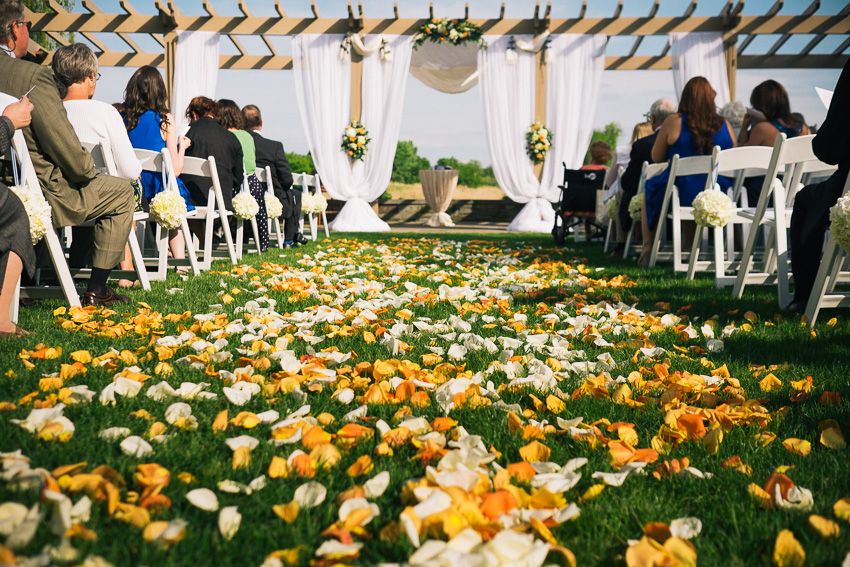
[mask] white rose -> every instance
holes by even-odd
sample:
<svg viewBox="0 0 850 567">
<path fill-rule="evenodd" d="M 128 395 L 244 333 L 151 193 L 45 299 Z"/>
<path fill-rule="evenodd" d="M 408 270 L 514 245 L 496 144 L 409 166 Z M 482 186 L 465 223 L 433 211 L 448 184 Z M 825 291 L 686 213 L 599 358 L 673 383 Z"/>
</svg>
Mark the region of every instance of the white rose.
<svg viewBox="0 0 850 567">
<path fill-rule="evenodd" d="M 365 144 L 366 141 L 365 136 L 357 136 L 357 143 L 360 144 Z"/>
<path fill-rule="evenodd" d="M 546 136 L 548 135 L 548 131 L 544 128 L 538 130 L 538 134 L 545 137 Z"/>
<path fill-rule="evenodd" d="M 350 127 L 346 129 L 345 134 L 348 137 L 352 137 L 356 136 L 357 133 L 355 129 Z"/>
<path fill-rule="evenodd" d="M 538 149 L 538 151 L 543 149 L 543 145 L 542 143 L 538 143 L 534 146 L 537 151 Z"/>
<path fill-rule="evenodd" d="M 458 34 L 456 30 L 455 29 L 451 29 L 449 33 L 449 37 L 453 39 L 457 38 Z"/>
</svg>

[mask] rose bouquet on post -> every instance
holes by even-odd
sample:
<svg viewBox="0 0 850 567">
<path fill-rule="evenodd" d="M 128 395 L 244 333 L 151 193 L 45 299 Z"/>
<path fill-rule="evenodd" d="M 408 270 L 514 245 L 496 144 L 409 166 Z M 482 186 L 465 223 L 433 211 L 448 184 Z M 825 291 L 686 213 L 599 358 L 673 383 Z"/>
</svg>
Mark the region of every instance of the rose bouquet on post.
<svg viewBox="0 0 850 567">
<path fill-rule="evenodd" d="M 534 164 L 544 163 L 546 155 L 552 144 L 552 132 L 544 126 L 541 122 L 538 121 L 531 125 L 526 135 L 527 149 L 527 153 Z"/>
<path fill-rule="evenodd" d="M 343 133 L 341 148 L 349 157 L 353 161 L 364 160 L 370 139 L 368 136 L 368 132 L 362 124 L 358 121 L 352 121 L 346 128 Z"/>
<path fill-rule="evenodd" d="M 483 33 L 480 27 L 466 19 L 453 19 L 439 18 L 430 20 L 422 26 L 414 36 L 414 42 L 413 49 L 416 50 L 428 40 L 435 43 L 442 43 L 447 42 L 453 45 L 462 45 L 468 42 L 478 42 L 481 49 L 487 48 L 483 37 Z"/>
</svg>

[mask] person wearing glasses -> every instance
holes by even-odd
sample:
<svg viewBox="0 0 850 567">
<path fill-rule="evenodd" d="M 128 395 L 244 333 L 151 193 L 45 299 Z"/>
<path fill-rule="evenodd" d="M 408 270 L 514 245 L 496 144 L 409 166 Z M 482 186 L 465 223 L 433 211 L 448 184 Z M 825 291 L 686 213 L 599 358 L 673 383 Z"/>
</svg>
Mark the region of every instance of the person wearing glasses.
<svg viewBox="0 0 850 567">
<path fill-rule="evenodd" d="M 53 223 L 56 227 L 73 226 L 92 220 L 95 224 L 91 241 L 93 269 L 81 302 L 85 305 L 106 306 L 130 301 L 128 296 L 117 293 L 106 284 L 114 267 L 121 261 L 132 223 L 134 207 L 133 188 L 129 181 L 105 175 L 96 169 L 91 155 L 83 148 L 68 118 L 49 69 L 20 59 L 27 51 L 29 39 L 29 26 L 25 16 L 24 6 L 20 0 L 0 0 L 0 91 L 19 99 L 27 93 L 34 106 L 30 125 L 22 129 L 36 175 L 46 199 L 52 208 Z"/>
<path fill-rule="evenodd" d="M 134 182 L 136 211 L 142 209 L 141 186 L 137 183 L 142 170 L 141 165 L 135 154 L 120 114 L 111 104 L 93 100 L 99 77 L 97 57 L 86 44 L 76 43 L 58 48 L 55 52 L 51 64 L 54 79 L 71 123 L 77 135 L 82 142 L 97 144 L 104 140 L 108 141 L 118 177 Z M 91 227 L 72 227 L 73 236 L 69 264 L 73 266 L 85 265 L 89 250 L 80 250 L 75 242 L 90 242 L 91 237 L 85 234 L 91 231 Z M 120 264 L 122 270 L 134 270 L 129 245 L 125 245 L 124 257 Z M 135 283 L 126 279 L 119 279 L 118 287 L 132 287 Z"/>
</svg>

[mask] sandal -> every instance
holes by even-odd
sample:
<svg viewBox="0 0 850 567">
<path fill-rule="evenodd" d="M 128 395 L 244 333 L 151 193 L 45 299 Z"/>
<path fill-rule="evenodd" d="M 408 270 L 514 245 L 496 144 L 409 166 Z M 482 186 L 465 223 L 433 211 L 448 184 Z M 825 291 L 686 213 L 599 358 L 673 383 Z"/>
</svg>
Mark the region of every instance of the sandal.
<svg viewBox="0 0 850 567">
<path fill-rule="evenodd" d="M 0 331 L 0 339 L 19 338 L 23 336 L 31 335 L 31 333 L 23 329 L 15 323 L 15 331 Z"/>
<path fill-rule="evenodd" d="M 640 267 L 648 267 L 650 262 L 651 254 L 651 250 L 643 250 L 638 260 L 637 265 Z"/>
</svg>

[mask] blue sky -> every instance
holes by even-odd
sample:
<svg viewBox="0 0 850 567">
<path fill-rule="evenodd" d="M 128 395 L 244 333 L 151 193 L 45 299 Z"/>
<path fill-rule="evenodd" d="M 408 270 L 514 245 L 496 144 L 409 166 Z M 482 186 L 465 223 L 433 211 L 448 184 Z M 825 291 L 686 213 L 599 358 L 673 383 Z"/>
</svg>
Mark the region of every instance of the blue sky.
<svg viewBox="0 0 850 567">
<path fill-rule="evenodd" d="M 486 165 L 491 161 L 486 146 L 478 86 L 462 94 L 449 95 L 430 89 L 411 76 L 407 86 L 400 140 L 413 140 L 421 154 L 433 161 L 441 157 L 453 156 L 463 161 L 475 158 Z M 283 142 L 288 151 L 307 152 L 307 144 L 296 101 L 293 73 L 289 71 L 250 71 L 220 70 L 216 97 L 234 99 L 239 105 L 256 104 L 263 110 L 265 124 L 264 133 Z M 603 78 L 595 125 L 617 122 L 628 134 L 656 98 L 674 95 L 671 71 L 605 71 Z M 838 69 L 774 70 L 738 70 L 736 99 L 746 103 L 753 87 L 770 77 L 782 82 L 788 90 L 794 110 L 803 113 L 809 123 L 821 123 L 826 113 L 813 87 L 833 88 L 839 74 Z M 135 69 L 104 67 L 95 98 L 109 102 L 121 101 L 126 83 Z M 471 18 L 497 17 L 501 0 L 469 0 Z M 535 0 L 506 0 L 506 18 L 532 18 Z M 363 0 L 366 16 L 370 18 L 392 17 L 392 0 Z M 427 1 L 396 0 L 402 17 L 428 17 Z M 433 0 L 436 16 L 462 16 L 465 2 L 461 0 Z M 576 17 L 580 11 L 581 0 L 554 0 L 552 17 Z M 345 0 L 317 0 L 322 17 L 344 17 L 347 13 Z M 616 10 L 617 0 L 593 0 L 588 3 L 588 17 L 609 16 Z M 281 0 L 289 17 L 312 16 L 309 0 Z M 651 8 L 652 0 L 626 0 L 623 16 L 645 15 Z M 608 55 L 627 54 L 631 47 L 633 39 L 612 37 L 606 49 Z M 726 0 L 701 0 L 695 15 L 717 15 Z M 274 15 L 273 3 L 268 0 L 245 0 L 254 15 Z M 666 40 L 662 37 L 650 37 L 643 42 L 638 54 L 659 54 Z M 659 15 L 680 15 L 686 4 L 683 0 L 662 0 Z M 221 15 L 240 15 L 236 0 L 212 0 L 212 4 Z M 775 0 L 746 0 L 744 14 L 764 13 Z M 810 0 L 787 0 L 780 14 L 799 14 L 808 6 Z M 812 37 L 803 36 L 788 42 L 779 50 L 780 54 L 797 53 Z M 179 9 L 188 14 L 202 14 L 201 0 L 178 0 Z M 833 14 L 845 6 L 844 0 L 823 0 L 818 13 Z M 259 38 L 241 38 L 248 52 L 260 54 L 268 53 Z M 776 38 L 771 36 L 753 42 L 746 52 L 757 53 L 766 51 Z M 831 53 L 845 37 L 825 39 L 813 53 Z M 291 40 L 282 36 L 273 40 L 280 54 L 291 54 Z M 116 0 L 96 0 L 97 5 L 106 12 L 121 13 Z M 139 12 L 153 13 L 153 0 L 131 0 Z M 223 38 L 222 53 L 237 53 L 229 41 Z M 102 40 L 115 49 L 126 49 L 105 35 Z M 147 50 L 150 43 L 140 41 Z"/>
</svg>

